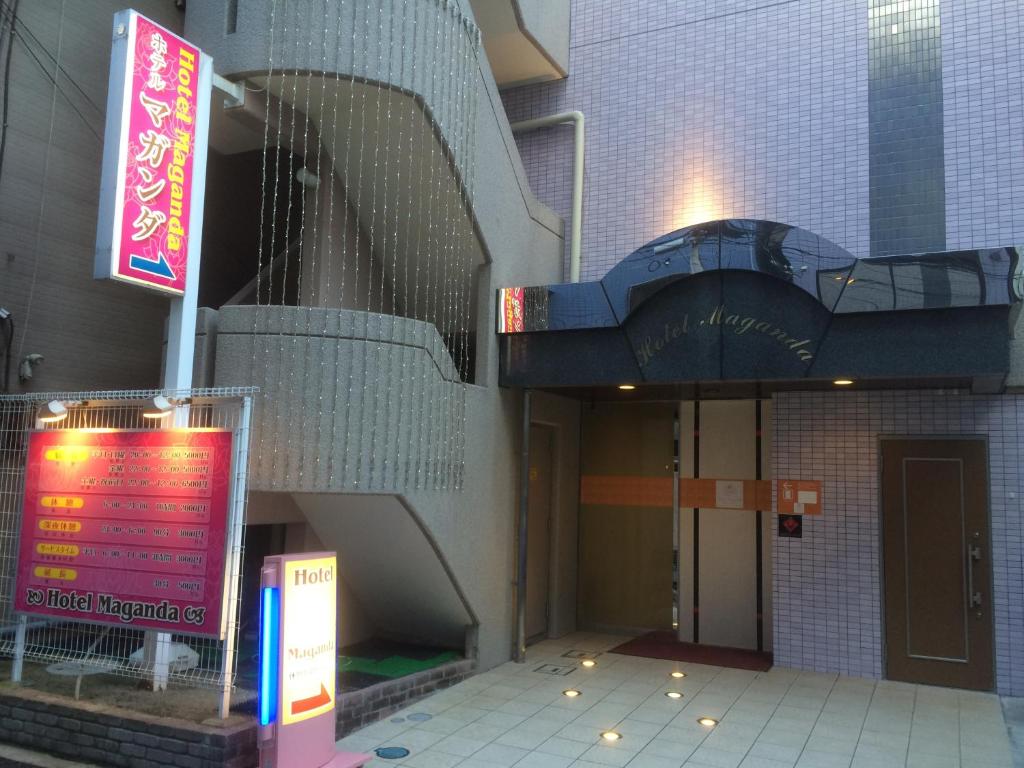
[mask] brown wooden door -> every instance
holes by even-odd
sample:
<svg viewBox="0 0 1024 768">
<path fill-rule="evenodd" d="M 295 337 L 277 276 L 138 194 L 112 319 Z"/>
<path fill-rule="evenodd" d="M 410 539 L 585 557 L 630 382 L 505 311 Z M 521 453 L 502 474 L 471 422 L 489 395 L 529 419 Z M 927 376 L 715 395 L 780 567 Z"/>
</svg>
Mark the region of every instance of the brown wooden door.
<svg viewBox="0 0 1024 768">
<path fill-rule="evenodd" d="M 882 441 L 883 566 L 885 602 L 887 676 L 894 680 L 984 690 L 993 689 L 993 638 L 987 459 L 985 442 L 978 439 L 887 439 Z"/>
</svg>

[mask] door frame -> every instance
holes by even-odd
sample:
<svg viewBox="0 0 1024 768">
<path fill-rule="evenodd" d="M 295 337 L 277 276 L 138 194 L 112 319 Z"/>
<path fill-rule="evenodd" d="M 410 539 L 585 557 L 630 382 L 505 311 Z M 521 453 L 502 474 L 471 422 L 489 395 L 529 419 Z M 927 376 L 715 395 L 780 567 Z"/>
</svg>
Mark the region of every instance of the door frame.
<svg viewBox="0 0 1024 768">
<path fill-rule="evenodd" d="M 542 633 L 527 635 L 525 639 L 528 646 L 551 637 L 552 616 L 557 590 L 554 583 L 557 560 L 556 544 L 557 540 L 558 488 L 559 469 L 557 460 L 560 435 L 559 425 L 538 419 L 530 419 L 530 430 L 536 427 L 545 431 L 548 435 L 550 441 L 549 492 L 549 509 L 547 527 L 544 533 L 548 538 L 547 577 L 547 588 L 545 596 L 545 627 Z M 528 528 L 528 538 L 533 529 Z M 533 458 L 531 441 L 531 460 Z"/>
<path fill-rule="evenodd" d="M 544 637 L 526 638 L 533 642 L 559 635 L 552 632 L 564 634 L 562 627 L 568 622 L 574 629 L 576 624 L 575 599 L 573 601 L 573 613 L 571 617 L 562 616 L 558 608 L 558 597 L 564 585 L 558 571 L 561 561 L 559 550 L 563 537 L 562 528 L 569 523 L 563 519 L 562 501 L 565 490 L 564 485 L 566 472 L 559 459 L 565 446 L 565 424 L 539 417 L 530 417 L 530 427 L 540 427 L 549 431 L 551 442 L 550 510 L 547 533 L 549 537 L 547 607 L 547 627 Z M 571 581 L 575 595 L 576 570 L 574 568 Z M 578 493 L 574 503 L 578 516 Z M 574 547 L 578 551 L 578 541 Z"/>
<path fill-rule="evenodd" d="M 985 459 L 985 497 L 988 521 L 987 539 L 984 543 L 990 553 L 988 575 L 992 629 L 991 641 L 993 693 L 998 687 L 998 668 L 996 652 L 996 627 L 994 583 L 994 551 L 992 545 L 992 485 L 990 440 L 987 434 L 964 433 L 956 434 L 907 434 L 890 433 L 877 435 L 876 460 L 877 501 L 876 532 L 878 539 L 878 565 L 882 678 L 889 681 L 888 673 L 887 614 L 885 569 L 884 512 L 883 487 L 881 476 L 883 464 L 883 443 L 888 441 L 938 440 L 953 441 L 980 441 L 984 447 Z"/>
</svg>

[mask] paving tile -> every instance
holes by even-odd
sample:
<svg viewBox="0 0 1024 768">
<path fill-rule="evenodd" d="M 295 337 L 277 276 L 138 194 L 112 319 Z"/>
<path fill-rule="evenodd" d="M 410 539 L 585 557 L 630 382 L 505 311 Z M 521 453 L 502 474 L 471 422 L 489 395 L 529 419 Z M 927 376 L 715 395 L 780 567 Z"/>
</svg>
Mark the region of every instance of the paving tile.
<svg viewBox="0 0 1024 768">
<path fill-rule="evenodd" d="M 582 759 L 604 766 L 610 766 L 619 767 L 627 765 L 639 753 L 636 751 L 599 744 L 590 748 L 583 754 Z"/>
<path fill-rule="evenodd" d="M 852 762 L 853 754 L 842 754 L 805 749 L 796 763 L 796 768 L 848 768 Z"/>
<path fill-rule="evenodd" d="M 573 762 L 573 758 L 565 757 L 539 752 L 531 752 L 515 764 L 515 768 L 566 768 Z"/>
<path fill-rule="evenodd" d="M 803 746 L 782 745 L 763 742 L 759 739 L 750 749 L 748 756 L 755 756 L 786 763 L 790 765 L 794 764 L 802 752 Z"/>
<path fill-rule="evenodd" d="M 536 751 L 575 759 L 582 755 L 586 750 L 590 748 L 589 744 L 583 742 L 557 737 L 551 737 L 536 748 Z"/>
<path fill-rule="evenodd" d="M 793 768 L 794 763 L 786 761 L 779 761 L 757 756 L 748 755 L 740 764 L 739 768 Z"/>
<path fill-rule="evenodd" d="M 656 756 L 641 752 L 627 764 L 627 768 L 679 768 L 682 762 L 676 759 Z"/>
<path fill-rule="evenodd" d="M 468 757 L 486 746 L 487 742 L 479 740 L 465 738 L 455 735 L 451 735 L 433 745 L 432 749 L 464 757 Z"/>
<path fill-rule="evenodd" d="M 489 744 L 473 755 L 473 759 L 485 762 L 496 768 L 502 768 L 513 765 L 528 754 L 529 750 L 506 745 L 494 744 Z"/>
<path fill-rule="evenodd" d="M 761 675 L 688 665 L 689 676 L 677 684 L 665 682 L 672 663 L 604 655 L 594 673 L 571 682 L 549 680 L 520 665 L 503 665 L 474 685 L 475 677 L 396 714 L 403 718 L 416 711 L 436 715 L 419 723 L 385 721 L 356 732 L 343 741 L 349 749 L 370 750 L 384 742 L 410 747 L 412 754 L 401 762 L 373 761 L 382 765 L 404 765 L 410 768 L 615 768 L 679 768 L 683 766 L 706 768 L 986 768 L 1010 768 L 1009 741 L 997 697 L 801 672 L 779 668 Z M 543 651 L 553 663 L 564 663 L 564 649 L 587 647 L 605 650 L 620 639 L 588 634 L 600 639 L 585 647 L 577 638 Z M 611 727 L 624 735 L 623 741 L 610 745 L 600 742 L 600 731 Z M 696 724 L 697 716 L 705 714 L 720 718 L 719 726 L 709 729 Z M 560 694 L 569 684 L 584 690 L 584 697 L 570 700 Z M 667 688 L 687 691 L 678 703 L 663 698 Z"/>
<path fill-rule="evenodd" d="M 529 750 L 535 749 L 552 735 L 552 733 L 535 731 L 518 727 L 507 732 L 501 736 L 495 739 L 494 743 L 517 747 Z"/>
<path fill-rule="evenodd" d="M 452 768 L 462 762 L 463 758 L 459 756 L 441 752 L 434 750 L 427 750 L 420 752 L 416 752 L 407 757 L 402 760 L 402 764 L 411 768 Z"/>
<path fill-rule="evenodd" d="M 690 761 L 697 762 L 716 768 L 737 768 L 744 758 L 743 753 L 710 748 L 706 746 L 702 745 L 690 756 Z"/>
</svg>

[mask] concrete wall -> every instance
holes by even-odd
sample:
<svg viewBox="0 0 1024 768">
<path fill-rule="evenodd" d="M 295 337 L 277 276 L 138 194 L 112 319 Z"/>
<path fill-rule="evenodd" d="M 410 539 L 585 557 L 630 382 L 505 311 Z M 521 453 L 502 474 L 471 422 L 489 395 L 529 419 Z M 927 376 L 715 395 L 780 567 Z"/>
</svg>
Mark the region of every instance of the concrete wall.
<svg viewBox="0 0 1024 768">
<path fill-rule="evenodd" d="M 523 32 L 529 36 L 561 72 L 568 72 L 569 64 L 569 53 L 571 6 L 570 0 L 513 0 L 518 10 L 517 16 L 522 25 Z"/>
<path fill-rule="evenodd" d="M 521 410 L 520 396 L 497 389 L 497 346 L 494 334 L 493 288 L 504 285 L 556 282 L 561 279 L 562 222 L 532 197 L 484 51 L 474 50 L 470 84 L 476 99 L 475 143 L 462 151 L 476 153 L 473 164 L 457 156 L 457 168 L 476 166 L 481 174 L 472 199 L 472 214 L 488 264 L 480 271 L 476 384 L 465 386 L 465 470 L 462 490 L 454 492 L 397 484 L 393 468 L 381 491 L 400 494 L 437 547 L 472 616 L 479 622 L 478 647 L 481 668 L 508 660 L 514 628 L 514 544 Z M 348 375 L 338 377 L 338 367 L 369 359 L 336 324 L 345 312 L 331 312 L 336 321 L 323 325 L 327 310 L 264 309 L 258 319 L 251 308 L 229 308 L 220 312 L 216 349 L 216 383 L 257 384 L 274 394 L 264 401 L 270 410 L 258 416 L 256 444 L 265 452 L 264 460 L 255 455 L 254 482 L 260 488 L 321 493 L 346 489 L 330 480 L 329 462 L 352 465 L 366 458 L 364 441 L 325 426 L 325 421 L 354 403 L 362 413 L 362 396 L 388 402 L 391 415 L 422 405 L 399 401 L 408 368 L 358 368 L 350 391 Z M 430 74 L 443 64 L 433 60 L 424 46 L 415 48 L 423 57 L 413 65 L 409 51 L 378 38 L 380 29 L 390 31 L 387 6 L 359 5 L 360 36 L 355 51 L 351 39 L 341 39 L 337 66 L 359 78 L 393 83 L 417 94 L 431 115 L 435 93 L 428 85 Z M 214 54 L 218 71 L 227 74 L 267 73 L 270 4 L 264 0 L 240 0 L 237 33 L 222 34 L 222 3 L 198 0 L 189 4 L 187 33 Z M 562 513 L 559 547 L 570 559 L 561 567 L 560 580 L 568 591 L 574 579 L 572 506 L 577 480 L 570 460 L 561 482 L 559 506 Z M 543 418 L 560 429 L 565 441 L 560 450 L 568 460 L 575 452 L 578 405 L 553 397 L 545 403 Z M 462 389 L 463 385 L 442 383 L 451 365 L 429 336 L 403 349 L 404 358 L 383 354 L 382 360 L 430 358 L 436 384 Z M 344 535 L 344 512 L 331 513 L 330 506 L 345 504 L 340 495 L 312 510 L 318 535 L 326 543 Z M 375 467 L 382 468 L 382 444 L 406 445 L 396 424 L 392 433 L 377 423 L 362 434 L 378 441 Z M 394 329 L 390 319 L 363 316 L 369 323 L 372 353 L 380 354 L 395 337 L 373 329 Z M 400 603 L 402 584 L 380 581 L 373 592 L 381 607 Z M 299 428 L 304 435 L 295 454 L 282 451 L 281 430 Z M 573 608 L 563 599 L 551 625 L 565 631 L 573 626 Z M 438 23 L 426 15 L 439 13 L 440 3 L 418 0 L 413 5 L 422 23 Z M 402 430 L 413 424 L 435 430 L 439 426 L 421 413 L 407 411 Z M 312 331 L 294 334 L 291 312 L 306 313 Z M 395 20 L 396 35 L 414 32 L 408 17 Z M 437 114 L 446 140 L 459 127 Z M 362 476 L 360 490 L 379 480 L 382 475 Z M 321 18 L 310 30 L 314 36 L 326 26 Z M 292 68 L 296 63 L 275 58 L 275 65 Z M 458 3 L 462 13 L 469 17 L 468 1 Z M 293 470 L 300 465 L 315 467 L 304 474 Z M 279 361 L 283 359 L 302 363 L 291 368 Z M 297 392 L 300 403 L 283 397 Z M 367 12 L 373 23 L 363 26 Z"/>
<path fill-rule="evenodd" d="M 161 326 L 167 311 L 167 300 L 134 287 L 93 280 L 92 273 L 113 14 L 126 6 L 118 0 L 99 0 L 87 3 L 34 0 L 17 6 L 21 38 L 16 37 L 10 64 L 6 140 L 0 184 L 0 305 L 12 313 L 16 326 L 10 387 L 12 392 L 153 387 L 159 384 Z M 132 7 L 175 31 L 182 29 L 183 17 L 171 0 L 141 0 Z M 45 357 L 28 386 L 19 385 L 16 372 L 19 359 L 33 352 Z"/>
</svg>

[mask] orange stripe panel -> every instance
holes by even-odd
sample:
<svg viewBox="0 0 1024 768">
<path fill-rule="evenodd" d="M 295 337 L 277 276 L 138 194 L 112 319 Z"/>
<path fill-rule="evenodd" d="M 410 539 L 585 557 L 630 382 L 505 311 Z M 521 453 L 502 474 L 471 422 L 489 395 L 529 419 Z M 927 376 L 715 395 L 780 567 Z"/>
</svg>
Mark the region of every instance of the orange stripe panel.
<svg viewBox="0 0 1024 768">
<path fill-rule="evenodd" d="M 657 507 L 672 507 L 672 479 L 667 477 L 621 476 L 605 476 L 583 475 L 581 479 L 580 504 L 591 505 Z M 680 480 L 680 508 L 716 508 L 716 479 L 700 478 L 696 479 L 684 478 Z M 743 480 L 743 510 L 771 510 L 772 500 L 772 481 Z"/>
</svg>

